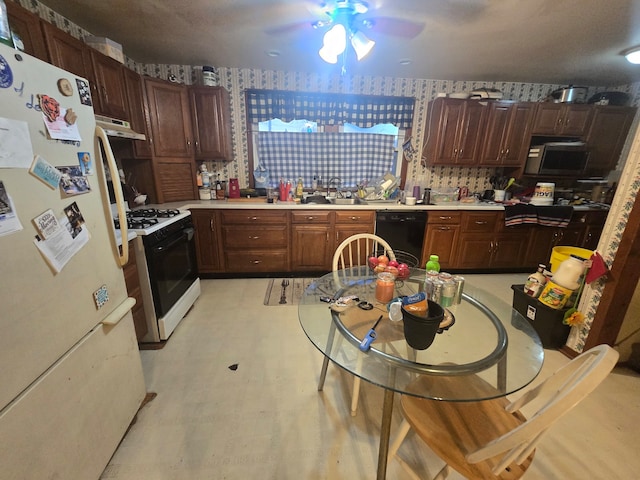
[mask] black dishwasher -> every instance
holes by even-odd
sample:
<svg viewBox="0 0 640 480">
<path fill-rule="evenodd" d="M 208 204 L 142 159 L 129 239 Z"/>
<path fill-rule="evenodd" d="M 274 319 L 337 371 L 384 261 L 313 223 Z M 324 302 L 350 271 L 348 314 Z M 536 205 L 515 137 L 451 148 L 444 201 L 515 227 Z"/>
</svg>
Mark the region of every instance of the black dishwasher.
<svg viewBox="0 0 640 480">
<path fill-rule="evenodd" d="M 422 254 L 422 249 L 427 221 L 427 211 L 378 211 L 376 214 L 376 222 L 375 233 L 388 242 L 394 251 L 400 251 L 408 253 L 415 257 L 419 264 Z M 418 267 L 421 265 L 417 264 L 412 266 Z"/>
</svg>

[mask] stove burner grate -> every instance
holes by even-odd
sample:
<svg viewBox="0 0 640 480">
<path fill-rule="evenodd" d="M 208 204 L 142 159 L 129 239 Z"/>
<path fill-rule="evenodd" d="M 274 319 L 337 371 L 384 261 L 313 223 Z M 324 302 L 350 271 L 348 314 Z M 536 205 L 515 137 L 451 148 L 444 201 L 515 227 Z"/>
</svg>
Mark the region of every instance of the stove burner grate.
<svg viewBox="0 0 640 480">
<path fill-rule="evenodd" d="M 127 229 L 143 229 L 158 224 L 158 218 L 147 218 L 140 217 L 136 218 L 127 218 Z M 119 219 L 114 219 L 115 229 L 120 229 L 120 223 Z"/>
</svg>

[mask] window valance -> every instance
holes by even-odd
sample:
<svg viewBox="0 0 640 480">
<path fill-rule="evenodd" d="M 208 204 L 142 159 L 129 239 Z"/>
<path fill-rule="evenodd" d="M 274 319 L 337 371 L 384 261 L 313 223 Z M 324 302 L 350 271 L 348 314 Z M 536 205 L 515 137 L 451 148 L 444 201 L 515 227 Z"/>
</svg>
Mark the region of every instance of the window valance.
<svg viewBox="0 0 640 480">
<path fill-rule="evenodd" d="M 246 91 L 247 107 L 247 114 L 251 124 L 278 118 L 286 122 L 298 119 L 305 119 L 323 125 L 335 125 L 347 122 L 366 128 L 383 123 L 390 123 L 400 128 L 410 128 L 412 124 L 415 101 L 413 97 L 386 96 L 300 92 L 277 90 L 260 90 L 252 89 Z"/>
</svg>

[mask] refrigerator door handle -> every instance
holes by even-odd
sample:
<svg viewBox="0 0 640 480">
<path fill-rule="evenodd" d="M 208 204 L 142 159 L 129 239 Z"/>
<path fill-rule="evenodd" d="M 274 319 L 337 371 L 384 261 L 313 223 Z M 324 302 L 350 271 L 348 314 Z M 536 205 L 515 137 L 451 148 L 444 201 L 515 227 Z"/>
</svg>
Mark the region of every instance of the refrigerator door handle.
<svg viewBox="0 0 640 480">
<path fill-rule="evenodd" d="M 106 133 L 100 126 L 96 126 L 96 135 L 101 142 L 105 153 L 107 165 L 110 171 L 111 178 L 115 179 L 119 178 L 118 168 Z M 121 222 L 120 226 L 120 230 L 122 238 L 122 247 L 119 256 L 120 265 L 125 266 L 128 262 L 129 257 L 128 230 L 126 222 Z M 120 181 L 113 181 L 113 186 L 119 219 L 126 219 L 126 213 L 124 197 Z"/>
<path fill-rule="evenodd" d="M 115 325 L 121 321 L 133 307 L 136 303 L 136 299 L 129 297 L 112 312 L 104 318 L 101 322 L 104 325 L 112 326 Z"/>
</svg>

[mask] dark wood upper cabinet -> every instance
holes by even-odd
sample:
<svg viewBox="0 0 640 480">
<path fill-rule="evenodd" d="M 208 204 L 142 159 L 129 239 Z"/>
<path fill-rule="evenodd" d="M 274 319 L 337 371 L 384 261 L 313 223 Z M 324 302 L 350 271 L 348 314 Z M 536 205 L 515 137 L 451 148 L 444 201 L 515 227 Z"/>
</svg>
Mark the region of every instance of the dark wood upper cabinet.
<svg viewBox="0 0 640 480">
<path fill-rule="evenodd" d="M 48 62 L 49 58 L 41 25 L 41 21 L 39 17 L 11 0 L 6 3 L 8 17 L 11 30 L 20 37 L 25 52 L 42 60 Z"/>
<path fill-rule="evenodd" d="M 93 71 L 93 75 L 95 82 L 95 90 L 94 109 L 97 113 L 123 120 L 129 120 L 124 71 L 125 67 L 117 61 L 89 47 L 85 47 L 89 50 Z"/>
<path fill-rule="evenodd" d="M 523 102 L 504 102 L 496 101 L 489 104 L 483 148 L 479 164 L 483 166 L 518 166 L 523 165 L 526 159 L 528 144 L 528 134 L 535 109 L 535 103 Z"/>
<path fill-rule="evenodd" d="M 145 78 L 144 81 L 149 110 L 153 152 L 154 156 L 177 157 L 193 157 L 191 122 L 188 93 L 185 86 L 172 83 L 157 79 Z"/>
<path fill-rule="evenodd" d="M 615 168 L 619 158 L 630 128 L 636 113 L 636 107 L 600 106 L 596 106 L 590 128 L 586 138 L 587 145 L 589 146 L 590 154 L 587 166 L 587 173 L 595 175 L 602 175 Z"/>
<path fill-rule="evenodd" d="M 428 165 L 449 165 L 468 166 L 477 164 L 481 146 L 481 133 L 483 132 L 486 112 L 486 102 L 467 100 L 439 98 L 430 103 L 429 123 L 427 129 L 423 151 L 423 157 Z"/>
<path fill-rule="evenodd" d="M 584 137 L 588 131 L 591 121 L 593 110 L 593 105 L 559 103 L 539 103 L 537 106 L 532 129 L 532 135 L 554 135 Z"/>
<path fill-rule="evenodd" d="M 42 24 L 48 55 L 51 63 L 78 76 L 85 78 L 90 82 L 92 90 L 92 94 L 95 98 L 95 82 L 92 73 L 92 66 L 89 48 L 87 47 L 85 43 L 49 23 L 43 21 Z"/>
<path fill-rule="evenodd" d="M 128 118 L 134 131 L 145 134 L 147 138 L 146 140 L 137 140 L 133 141 L 134 155 L 137 158 L 150 158 L 152 155 L 148 124 L 148 110 L 144 101 L 144 85 L 141 76 L 136 72 L 125 67 L 124 74 L 128 108 Z"/>
<path fill-rule="evenodd" d="M 192 112 L 195 154 L 196 158 L 204 160 L 217 160 L 232 161 L 230 105 L 229 93 L 222 87 L 197 86 L 190 88 L 191 112 Z"/>
</svg>

